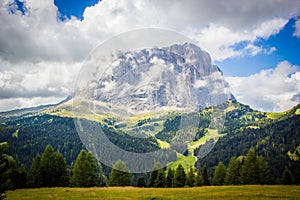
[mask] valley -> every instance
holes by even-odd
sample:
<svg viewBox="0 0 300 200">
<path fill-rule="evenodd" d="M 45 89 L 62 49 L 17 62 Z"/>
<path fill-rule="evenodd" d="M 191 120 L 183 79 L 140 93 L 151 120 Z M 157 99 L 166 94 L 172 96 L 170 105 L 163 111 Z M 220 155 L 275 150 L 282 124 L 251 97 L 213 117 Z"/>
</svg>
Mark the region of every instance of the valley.
<svg viewBox="0 0 300 200">
<path fill-rule="evenodd" d="M 258 154 L 265 156 L 270 166 L 273 175 L 279 177 L 283 170 L 282 165 L 288 164 L 294 171 L 299 157 L 299 118 L 299 105 L 288 111 L 274 114 L 257 111 L 253 110 L 248 106 L 239 103 L 235 101 L 228 101 L 226 107 L 226 118 L 223 129 L 219 134 L 215 131 L 208 128 L 209 124 L 211 109 L 205 109 L 198 113 L 199 119 L 199 126 L 196 134 L 192 141 L 187 144 L 187 148 L 185 153 L 177 153 L 177 160 L 169 164 L 168 168 L 176 169 L 179 164 L 183 165 L 185 169 L 195 165 L 200 167 L 207 166 L 211 176 L 214 168 L 220 160 L 228 164 L 230 157 L 245 154 L 250 147 L 254 147 Z M 0 141 L 8 141 L 10 147 L 7 152 L 15 158 L 18 163 L 23 163 L 28 170 L 32 160 L 38 152 L 41 154 L 44 148 L 49 144 L 62 153 L 69 166 L 74 161 L 79 152 L 84 146 L 78 136 L 74 123 L 74 114 L 72 111 L 70 102 L 66 102 L 58 106 L 44 109 L 9 119 L 1 123 L 1 128 Z M 129 118 L 132 127 L 138 127 L 141 131 L 145 126 L 149 130 L 153 131 L 152 135 L 147 137 L 134 137 L 134 135 L 123 135 L 119 129 L 120 123 L 116 123 L 111 116 L 102 115 L 95 118 L 88 115 L 76 116 L 90 120 L 94 120 L 98 122 L 109 131 L 107 136 L 117 145 L 123 148 L 139 152 L 151 151 L 155 149 L 162 148 L 169 149 L 171 141 L 180 123 L 180 113 L 167 112 L 164 114 L 148 114 Z M 200 147 L 211 139 L 216 140 L 216 145 L 208 155 L 201 159 L 197 159 L 196 154 Z M 278 136 L 280 140 L 271 140 L 273 131 L 279 131 Z M 285 148 L 274 152 L 271 147 L 277 148 L 279 144 Z M 282 127 L 278 124 L 287 124 Z M 289 132 L 283 127 L 288 127 Z M 280 128 L 273 129 L 279 125 Z M 286 134 L 292 134 L 290 137 Z M 160 130 L 157 132 L 152 130 Z"/>
<path fill-rule="evenodd" d="M 229 84 L 224 80 L 221 70 L 211 62 L 210 55 L 192 43 L 183 43 L 160 48 L 156 47 L 134 51 L 113 53 L 109 59 L 112 63 L 103 71 L 98 65 L 102 62 L 91 62 L 90 68 L 83 68 L 80 73 L 85 76 L 79 76 L 73 93 L 60 103 L 16 110 L 0 113 L 0 141 L 4 149 L 9 146 L 2 156 L 10 155 L 14 159 L 13 166 L 14 172 L 22 176 L 32 169 L 33 165 L 40 155 L 44 156 L 46 150 L 54 152 L 53 156 L 58 155 L 60 160 L 65 159 L 64 166 L 68 180 L 73 173 L 74 166 L 78 159 L 87 152 L 94 167 L 95 174 L 105 178 L 100 182 L 88 184 L 92 186 L 119 185 L 119 183 L 111 183 L 112 175 L 115 170 L 114 165 L 119 164 L 133 175 L 126 185 L 156 187 L 175 187 L 216 185 L 215 174 L 221 167 L 223 180 L 217 184 L 224 185 L 225 168 L 235 161 L 237 166 L 235 184 L 287 184 L 298 183 L 298 179 L 292 176 L 300 176 L 300 104 L 286 111 L 274 113 L 255 110 L 249 106 L 238 102 L 229 90 Z M 249 168 L 252 174 L 260 174 L 251 181 L 244 168 Z M 50 186 L 45 181 L 41 184 L 37 182 L 34 187 Z M 26 183 L 17 179 L 20 183 L 19 188 L 23 188 Z M 187 177 L 195 183 L 184 182 Z M 252 159 L 248 167 L 246 161 Z M 178 177 L 171 177 L 173 172 Z M 83 187 L 79 183 L 74 186 Z"/>
</svg>

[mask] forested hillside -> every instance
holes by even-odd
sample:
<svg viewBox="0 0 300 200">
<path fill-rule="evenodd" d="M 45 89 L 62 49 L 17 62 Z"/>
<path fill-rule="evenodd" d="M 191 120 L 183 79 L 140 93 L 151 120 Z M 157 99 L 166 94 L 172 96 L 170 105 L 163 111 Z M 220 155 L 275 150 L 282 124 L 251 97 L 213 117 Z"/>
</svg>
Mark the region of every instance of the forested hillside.
<svg viewBox="0 0 300 200">
<path fill-rule="evenodd" d="M 80 151 L 85 148 L 82 143 L 79 137 L 75 127 L 73 118 L 63 117 L 45 114 L 38 114 L 40 115 L 26 117 L 16 120 L 8 121 L 2 124 L 1 128 L 0 141 L 6 141 L 10 144 L 10 148 L 6 152 L 11 155 L 20 163 L 24 164 L 28 169 L 37 153 L 41 154 L 47 145 L 51 145 L 56 150 L 60 152 L 66 159 L 67 164 L 70 166 L 75 160 Z M 154 151 L 159 148 L 157 142 L 153 137 L 143 138 L 131 137 L 123 133 L 115 131 L 110 128 L 103 126 L 102 128 L 107 136 L 112 142 L 120 147 L 129 151 L 140 152 Z"/>
<path fill-rule="evenodd" d="M 252 146 L 258 156 L 263 156 L 269 165 L 274 184 L 280 178 L 286 165 L 294 174 L 300 155 L 300 124 L 299 105 L 291 110 L 281 113 L 266 113 L 253 110 L 248 106 L 239 103 L 235 101 L 229 101 L 226 107 L 226 120 L 218 141 L 212 151 L 205 157 L 198 160 L 195 164 L 196 168 L 202 169 L 206 166 L 209 177 L 212 177 L 215 169 L 221 160 L 227 167 L 231 157 L 246 155 L 248 151 Z M 77 156 L 84 147 L 79 137 L 75 127 L 73 118 L 69 116 L 60 117 L 59 112 L 52 114 L 47 114 L 43 111 L 6 119 L 1 122 L 0 131 L 0 142 L 8 142 L 10 147 L 4 152 L 14 157 L 14 158 L 19 165 L 24 164 L 28 171 L 37 153 L 42 154 L 47 145 L 51 145 L 55 151 L 59 151 L 66 160 L 67 165 L 70 167 L 74 164 Z M 155 137 L 141 138 L 130 136 L 122 132 L 118 131 L 113 127 L 118 125 L 109 125 L 109 120 L 104 119 L 101 123 L 105 133 L 110 140 L 121 148 L 131 151 L 138 152 L 149 152 L 162 147 L 162 142 L 167 147 L 169 142 L 175 134 L 178 129 L 180 121 L 180 114 L 173 114 L 162 124 L 163 128 L 157 133 Z M 207 108 L 199 113 L 199 125 L 197 133 L 194 139 L 194 143 L 201 146 L 205 141 L 209 123 L 211 109 Z M 138 121 L 137 126 L 157 126 L 154 119 L 149 119 L 142 121 Z M 103 170 L 106 176 L 109 176 L 110 171 L 107 167 L 103 166 Z M 180 157 L 192 156 L 190 150 Z M 195 156 L 199 150 L 195 147 Z M 184 166 L 186 169 L 191 166 Z"/>
<path fill-rule="evenodd" d="M 200 167 L 207 166 L 211 175 L 212 175 L 214 169 L 221 160 L 224 164 L 228 165 L 231 157 L 234 156 L 246 155 L 247 151 L 252 146 L 255 150 L 257 155 L 263 156 L 270 166 L 270 172 L 275 179 L 280 177 L 286 165 L 293 172 L 295 172 L 297 163 L 300 157 L 300 119 L 299 110 L 300 106 L 299 105 L 274 119 L 265 119 L 262 124 L 260 120 L 254 124 L 250 121 L 249 126 L 242 126 L 243 121 L 240 120 L 240 114 L 244 110 L 235 110 L 237 111 L 227 113 L 227 117 L 224 131 L 227 131 L 227 135 L 219 139 L 219 140 L 211 152 L 204 158 L 197 161 L 196 166 Z"/>
</svg>

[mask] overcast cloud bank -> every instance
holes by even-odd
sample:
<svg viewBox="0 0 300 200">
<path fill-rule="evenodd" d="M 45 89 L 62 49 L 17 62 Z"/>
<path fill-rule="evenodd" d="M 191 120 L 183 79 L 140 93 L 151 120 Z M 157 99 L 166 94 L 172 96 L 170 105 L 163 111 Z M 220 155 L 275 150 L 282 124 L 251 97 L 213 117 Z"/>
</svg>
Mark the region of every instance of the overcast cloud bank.
<svg viewBox="0 0 300 200">
<path fill-rule="evenodd" d="M 240 1 L 231 0 L 225 1 L 194 0 L 186 1 L 175 1 L 145 0 L 141 1 L 121 0 L 104 0 L 93 6 L 86 8 L 82 21 L 72 18 L 62 22 L 57 17 L 58 10 L 52 1 L 46 0 L 22 0 L 24 4 L 23 12 L 19 11 L 13 0 L 3 0 L 0 4 L 0 99 L 0 110 L 7 110 L 22 107 L 33 106 L 38 104 L 51 103 L 67 96 L 71 92 L 74 80 L 84 59 L 92 49 L 105 40 L 120 33 L 134 29 L 149 27 L 164 28 L 177 31 L 199 42 L 199 46 L 210 53 L 214 60 L 222 61 L 227 58 L 246 55 L 255 55 L 261 53 L 267 54 L 277 50 L 273 47 L 264 47 L 254 45 L 257 38 L 267 38 L 279 32 L 290 19 L 300 15 L 300 0 L 280 0 L 276 1 L 268 0 L 261 1 L 257 0 L 250 1 L 246 0 Z M 287 109 L 292 103 L 292 94 L 299 92 L 299 87 L 288 87 L 284 95 L 278 95 L 272 96 L 269 90 L 273 90 L 275 86 L 271 88 L 264 80 L 258 81 L 262 77 L 261 73 L 266 73 L 273 77 L 280 65 L 289 65 L 285 62 L 280 64 L 274 71 L 265 71 L 246 78 L 247 82 L 262 88 L 261 95 L 265 92 L 268 97 L 261 99 L 256 99 L 259 108 L 266 110 L 278 110 Z M 242 102 L 247 98 L 252 96 L 251 91 L 239 89 L 238 80 L 244 79 L 236 77 L 228 79 L 232 85 L 233 91 Z M 298 71 L 290 72 L 289 77 L 285 73 L 279 82 L 299 80 L 299 67 Z M 299 19 L 295 24 L 295 37 L 300 37 Z M 234 47 L 241 42 L 247 44 L 241 50 Z M 285 86 L 279 85 L 277 90 L 283 91 Z M 244 88 L 243 81 L 240 81 L 241 88 Z M 279 106 L 278 101 L 284 103 Z M 254 100 L 248 104 L 253 105 Z"/>
</svg>

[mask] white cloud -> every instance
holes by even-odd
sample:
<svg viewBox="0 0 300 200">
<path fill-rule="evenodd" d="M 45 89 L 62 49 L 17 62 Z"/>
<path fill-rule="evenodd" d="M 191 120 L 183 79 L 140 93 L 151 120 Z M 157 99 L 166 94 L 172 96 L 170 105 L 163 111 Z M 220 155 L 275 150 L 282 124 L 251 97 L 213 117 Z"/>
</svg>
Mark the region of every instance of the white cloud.
<svg viewBox="0 0 300 200">
<path fill-rule="evenodd" d="M 279 18 L 275 18 L 270 20 L 269 20 L 262 23 L 255 29 L 254 28 L 253 35 L 255 37 L 261 37 L 266 39 L 272 35 L 277 34 L 284 26 L 288 21 L 285 19 Z"/>
<path fill-rule="evenodd" d="M 55 6 L 53 1 L 45 0 L 22 0 L 27 11 L 23 14 L 16 10 L 16 6 L 12 4 L 13 0 L 2 0 L 0 4 L 0 67 L 1 71 L 0 86 L 2 102 L 8 99 L 19 98 L 35 98 L 38 104 L 39 98 L 60 97 L 71 91 L 67 86 L 76 78 L 73 72 L 78 72 L 73 67 L 79 65 L 92 49 L 105 40 L 117 34 L 137 28 L 154 27 L 175 30 L 198 41 L 201 47 L 209 51 L 215 60 L 220 60 L 235 56 L 248 54 L 253 55 L 260 53 L 271 53 L 275 48 L 257 47 L 254 43 L 257 37 L 267 38 L 271 35 L 277 33 L 289 19 L 300 15 L 300 0 L 279 0 L 275 1 L 269 0 L 238 1 L 234 0 L 223 1 L 197 0 L 184 1 L 176 0 L 169 1 L 153 0 L 134 1 L 128 0 L 104 0 L 86 9 L 84 13 L 84 21 L 73 18 L 62 22 L 57 19 L 58 10 Z M 243 49 L 235 49 L 234 46 L 241 42 L 247 42 L 247 47 Z M 0 110 L 6 109 L 6 104 L 0 104 Z M 20 100 L 18 106 L 29 105 Z M 62 73 L 56 73 L 59 69 Z"/>
<path fill-rule="evenodd" d="M 65 99 L 61 97 L 34 97 L 32 98 L 18 98 L 2 99 L 0 102 L 0 108 L 2 108 L 1 111 L 6 111 L 23 108 L 33 107 L 41 105 L 55 104 Z"/>
<path fill-rule="evenodd" d="M 277 48 L 273 47 L 267 49 L 263 47 L 255 45 L 254 43 L 258 37 L 263 38 L 267 38 L 274 34 L 278 33 L 284 26 L 288 21 L 288 20 L 280 18 L 276 18 L 265 21 L 261 24 L 258 24 L 256 28 L 252 30 L 236 31 L 222 25 L 214 24 L 209 24 L 209 26 L 205 28 L 201 29 L 201 32 L 194 32 L 190 33 L 191 37 L 198 41 L 202 48 L 210 52 L 214 60 L 223 60 L 227 58 L 232 57 L 243 55 L 256 55 L 260 53 L 268 54 L 273 52 Z M 244 49 L 235 49 L 235 45 L 242 42 L 248 43 Z"/>
<path fill-rule="evenodd" d="M 73 86 L 74 78 L 77 74 L 80 67 L 80 63 L 72 63 L 72 67 L 69 63 L 42 61 L 34 64 L 29 62 L 17 63 L 21 66 L 17 67 L 6 61 L 0 60 L 0 65 L 3 71 L 0 71 L 0 110 L 7 110 L 22 107 L 39 105 L 41 104 L 54 103 L 63 99 L 71 93 Z"/>
<path fill-rule="evenodd" d="M 297 37 L 300 37 L 300 19 L 298 19 L 295 23 L 295 31 L 293 35 Z"/>
<path fill-rule="evenodd" d="M 238 101 L 250 105 L 255 109 L 266 111 L 282 111 L 286 110 L 299 103 L 296 97 L 300 95 L 300 67 L 292 65 L 289 62 L 285 61 L 280 63 L 279 63 L 275 69 L 263 70 L 259 73 L 246 77 L 227 77 L 226 79 L 229 83 L 232 91 Z"/>
</svg>

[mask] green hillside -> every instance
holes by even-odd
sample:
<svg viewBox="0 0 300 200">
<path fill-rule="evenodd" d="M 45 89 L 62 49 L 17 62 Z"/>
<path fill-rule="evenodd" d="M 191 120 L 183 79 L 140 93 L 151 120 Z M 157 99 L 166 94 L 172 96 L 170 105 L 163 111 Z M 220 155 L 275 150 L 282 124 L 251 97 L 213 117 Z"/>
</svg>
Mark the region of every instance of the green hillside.
<svg viewBox="0 0 300 200">
<path fill-rule="evenodd" d="M 227 135 L 221 138 L 210 153 L 204 158 L 197 161 L 196 165 L 201 168 L 205 165 L 208 167 L 211 174 L 220 160 L 226 165 L 228 164 L 231 157 L 236 156 L 245 155 L 250 146 L 254 148 L 257 155 L 263 156 L 270 166 L 271 174 L 275 177 L 274 182 L 279 181 L 277 179 L 281 176 L 284 166 L 287 166 L 294 172 L 300 157 L 299 147 L 300 145 L 300 116 L 298 112 L 300 105 L 294 107 L 294 108 L 280 114 L 273 115 L 274 119 L 269 119 L 270 113 L 266 113 L 261 116 L 267 116 L 267 118 L 263 117 L 255 123 L 252 121 L 246 122 L 240 119 L 244 116 L 235 115 L 237 119 L 231 118 L 227 118 L 225 124 L 225 131 L 228 126 Z M 228 113 L 229 116 L 234 113 Z M 235 112 L 241 112 L 239 110 Z M 252 124 L 249 126 L 246 124 Z"/>
<path fill-rule="evenodd" d="M 272 175 L 278 178 L 281 174 L 286 164 L 294 172 L 296 163 L 299 159 L 300 137 L 300 114 L 300 105 L 285 112 L 279 113 L 267 113 L 253 110 L 248 106 L 235 101 L 229 101 L 226 105 L 226 117 L 223 129 L 219 133 L 209 127 L 212 109 L 210 108 L 205 109 L 198 113 L 199 119 L 199 124 L 194 138 L 186 146 L 186 152 L 182 153 L 177 153 L 177 161 L 173 163 L 169 163 L 168 167 L 175 169 L 179 164 L 183 165 L 185 169 L 195 164 L 200 168 L 207 165 L 210 176 L 220 160 L 227 165 L 232 156 L 245 155 L 249 148 L 253 146 L 258 155 L 264 156 L 269 163 Z M 28 170 L 33 159 L 37 153 L 41 154 L 44 148 L 49 144 L 62 153 L 70 167 L 75 160 L 77 155 L 84 146 L 79 137 L 74 124 L 74 115 L 70 101 L 56 106 L 44 107 L 40 110 L 27 110 L 18 115 L 18 112 L 13 112 L 13 116 L 2 114 L 0 128 L 0 142 L 8 141 L 10 145 L 7 153 L 13 156 L 19 164 L 23 163 Z M 76 117 L 94 121 L 91 123 L 100 123 L 103 129 L 110 140 L 121 148 L 135 152 L 149 152 L 161 148 L 170 148 L 170 142 L 175 136 L 179 128 L 182 116 L 188 119 L 194 115 L 165 111 L 161 113 L 149 113 L 130 117 L 124 121 L 113 116 L 104 114 L 95 116 L 85 111 L 89 109 L 83 104 L 81 115 Z M 211 139 L 219 139 L 212 151 L 204 158 L 200 160 L 196 158 L 199 148 Z M 134 130 L 148 137 L 145 138 L 135 137 L 126 134 L 126 130 Z M 180 132 L 180 134 L 188 134 L 191 130 L 186 129 L 185 132 Z M 103 169 L 108 175 L 110 169 Z"/>
</svg>

